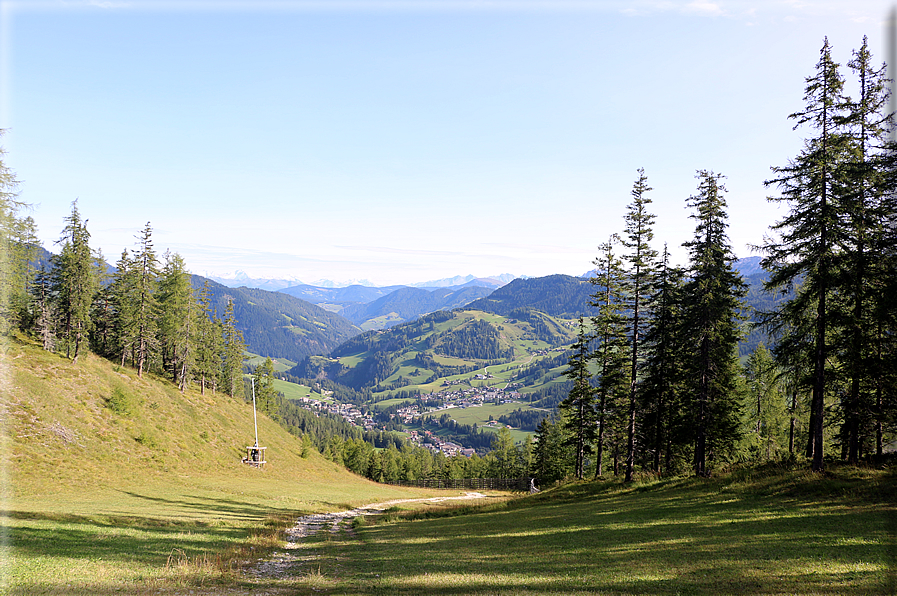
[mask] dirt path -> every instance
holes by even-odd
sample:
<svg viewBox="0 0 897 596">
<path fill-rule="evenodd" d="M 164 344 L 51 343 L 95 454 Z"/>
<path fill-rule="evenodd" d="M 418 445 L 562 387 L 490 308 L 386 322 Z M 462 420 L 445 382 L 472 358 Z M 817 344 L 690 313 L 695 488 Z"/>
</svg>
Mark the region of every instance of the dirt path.
<svg viewBox="0 0 897 596">
<path fill-rule="evenodd" d="M 294 526 L 287 531 L 287 543 L 283 546 L 284 550 L 275 552 L 270 558 L 256 562 L 244 572 L 248 575 L 260 579 L 280 579 L 296 573 L 304 561 L 295 550 L 299 548 L 301 540 L 325 530 L 338 534 L 341 527 L 349 529 L 346 523 L 359 516 L 380 514 L 393 505 L 412 502 L 427 502 L 436 503 L 451 500 L 465 500 L 487 498 L 483 493 L 469 492 L 462 496 L 409 499 L 402 499 L 367 505 L 347 511 L 302 516 L 296 522 Z"/>
</svg>

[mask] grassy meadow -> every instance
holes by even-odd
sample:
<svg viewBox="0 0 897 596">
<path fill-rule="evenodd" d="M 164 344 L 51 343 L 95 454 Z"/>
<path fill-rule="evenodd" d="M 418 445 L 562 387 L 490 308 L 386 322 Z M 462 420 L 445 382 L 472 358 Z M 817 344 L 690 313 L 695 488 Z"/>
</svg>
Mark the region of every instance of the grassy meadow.
<svg viewBox="0 0 897 596">
<path fill-rule="evenodd" d="M 284 551 L 286 529 L 302 514 L 344 510 L 360 504 L 460 492 L 412 490 L 371 483 L 328 462 L 264 416 L 259 419 L 260 444 L 267 447 L 268 466 L 260 470 L 239 463 L 253 437 L 250 405 L 219 393 L 180 392 L 167 382 L 86 354 L 76 365 L 20 339 L 6 346 L 0 404 L 2 473 L 0 540 L 0 593 L 20 595 L 158 595 L 433 594 L 443 595 L 584 594 L 754 594 L 857 595 L 897 593 L 897 495 L 894 470 L 830 466 L 824 475 L 776 466 L 738 470 L 716 478 L 641 479 L 627 486 L 613 479 L 548 488 L 535 495 L 491 495 L 480 503 L 398 504 L 379 517 L 357 519 L 337 534 L 322 533 L 297 544 L 298 564 L 279 575 L 254 576 L 246 571 L 251 564 Z"/>
<path fill-rule="evenodd" d="M 240 463 L 254 439 L 251 405 L 220 393 L 188 391 L 182 395 L 172 384 L 148 374 L 138 379 L 136 372 L 88 354 L 74 364 L 60 356 L 43 351 L 27 341 L 15 338 L 5 351 L 0 412 L 4 427 L 0 437 L 3 477 L 0 507 L 0 594 L 152 594 L 183 593 L 183 588 L 230 585 L 237 579 L 240 566 L 279 545 L 281 531 L 303 513 L 336 511 L 371 502 L 433 493 L 374 484 L 330 463 L 263 415 L 259 417 L 260 445 L 267 447 L 268 464 L 261 470 Z"/>
<path fill-rule="evenodd" d="M 613 481 L 575 484 L 480 508 L 454 504 L 443 516 L 395 512 L 356 528 L 357 537 L 319 537 L 302 547 L 314 556 L 314 567 L 297 574 L 292 584 L 298 593 L 486 595 L 549 594 L 553 595 L 594 594 L 745 594 L 868 595 L 897 593 L 897 512 L 893 472 L 840 468 L 823 476 L 773 468 L 745 471 L 714 479 L 645 480 L 628 486 Z"/>
</svg>

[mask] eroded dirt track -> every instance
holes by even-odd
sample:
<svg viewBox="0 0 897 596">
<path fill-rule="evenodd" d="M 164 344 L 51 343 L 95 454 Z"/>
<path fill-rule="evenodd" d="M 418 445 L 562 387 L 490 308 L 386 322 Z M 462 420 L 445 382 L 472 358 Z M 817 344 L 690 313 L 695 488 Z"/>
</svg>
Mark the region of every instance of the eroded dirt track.
<svg viewBox="0 0 897 596">
<path fill-rule="evenodd" d="M 322 531 L 337 533 L 342 529 L 351 532 L 349 524 L 355 517 L 380 514 L 392 506 L 411 502 L 430 502 L 435 503 L 452 500 L 469 500 L 487 498 L 483 493 L 469 492 L 462 496 L 409 499 L 402 499 L 367 505 L 347 511 L 301 516 L 287 532 L 287 541 L 282 551 L 278 550 L 269 558 L 259 561 L 246 569 L 245 573 L 258 579 L 281 579 L 300 572 L 299 568 L 305 561 L 296 551 L 304 538 L 312 536 Z"/>
</svg>

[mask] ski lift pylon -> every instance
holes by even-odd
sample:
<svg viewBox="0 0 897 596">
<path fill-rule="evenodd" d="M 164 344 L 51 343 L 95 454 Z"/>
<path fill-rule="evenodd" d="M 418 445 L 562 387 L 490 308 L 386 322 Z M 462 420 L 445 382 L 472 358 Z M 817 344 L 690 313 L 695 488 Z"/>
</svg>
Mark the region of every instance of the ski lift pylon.
<svg viewBox="0 0 897 596">
<path fill-rule="evenodd" d="M 256 467 L 263 467 L 266 463 L 265 451 L 267 447 L 260 447 L 258 440 L 257 415 L 256 410 L 256 403 L 254 387 L 254 377 L 251 381 L 253 405 L 254 424 L 255 432 L 255 442 L 253 446 L 247 446 L 247 456 L 242 459 L 242 463 Z"/>
</svg>

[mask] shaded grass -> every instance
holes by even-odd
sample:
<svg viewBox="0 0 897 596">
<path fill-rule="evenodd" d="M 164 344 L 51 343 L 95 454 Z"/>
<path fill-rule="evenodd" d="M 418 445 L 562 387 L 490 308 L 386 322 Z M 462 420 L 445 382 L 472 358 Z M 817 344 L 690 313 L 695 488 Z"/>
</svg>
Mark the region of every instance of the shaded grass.
<svg viewBox="0 0 897 596">
<path fill-rule="evenodd" d="M 344 594 L 893 594 L 897 586 L 894 573 L 897 551 L 893 475 L 871 470 L 857 472 L 846 468 L 824 476 L 778 470 L 754 470 L 712 480 L 681 479 L 652 481 L 626 486 L 614 482 L 576 484 L 480 509 L 463 506 L 442 513 L 414 513 L 358 528 L 360 540 L 321 541 L 307 547 L 318 552 L 319 573 L 332 579 L 334 592 Z"/>
</svg>

